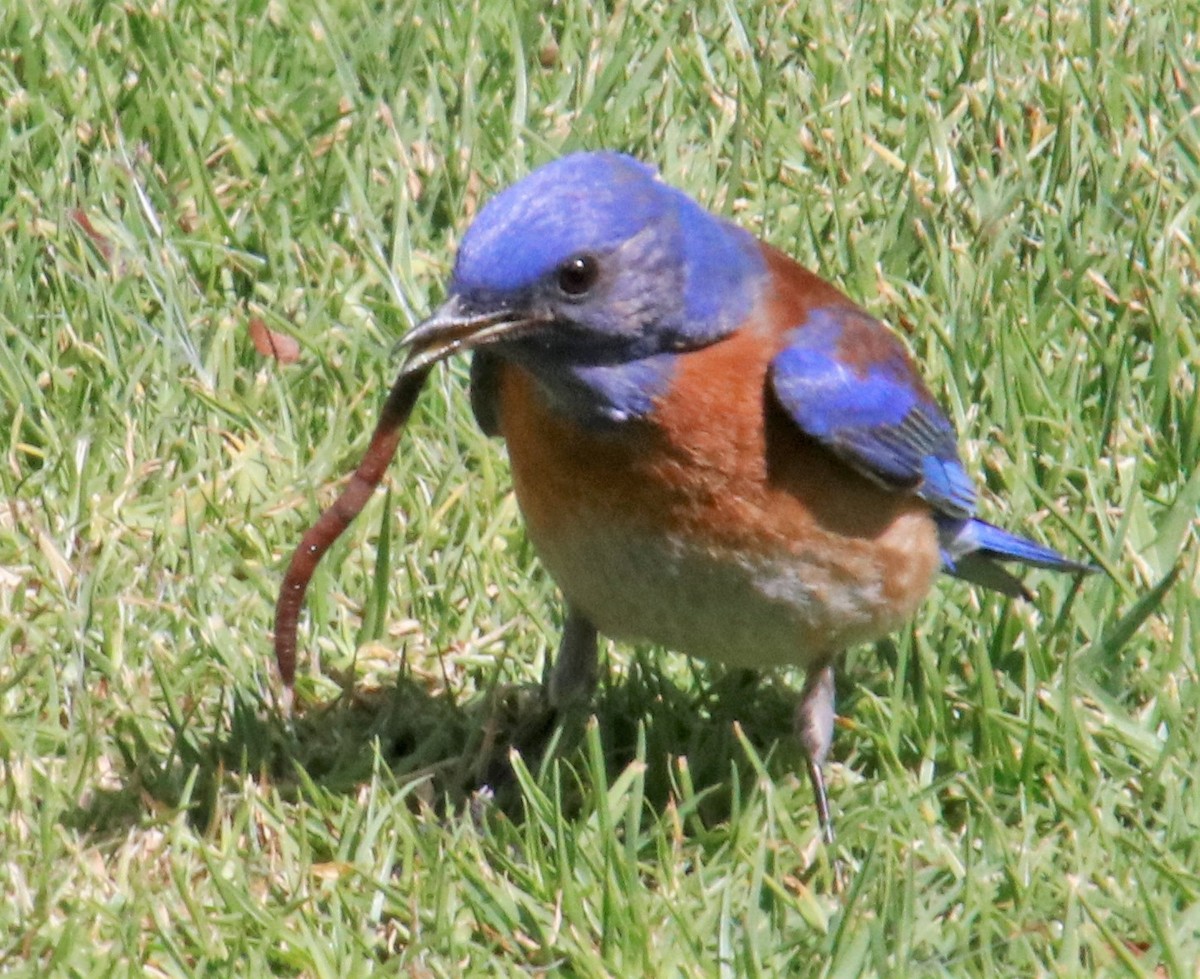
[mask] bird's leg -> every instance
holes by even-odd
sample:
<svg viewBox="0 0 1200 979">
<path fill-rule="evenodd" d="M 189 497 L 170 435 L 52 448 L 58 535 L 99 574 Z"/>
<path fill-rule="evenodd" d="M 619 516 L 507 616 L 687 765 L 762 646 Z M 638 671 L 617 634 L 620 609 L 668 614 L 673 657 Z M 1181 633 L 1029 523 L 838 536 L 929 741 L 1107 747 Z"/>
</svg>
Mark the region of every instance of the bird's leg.
<svg viewBox="0 0 1200 979">
<path fill-rule="evenodd" d="M 831 746 L 833 732 L 835 691 L 833 666 L 831 662 L 809 668 L 794 718 L 795 730 L 805 754 L 822 833 L 827 844 L 833 845 L 834 836 L 823 772 L 823 765 Z"/>
<path fill-rule="evenodd" d="M 597 685 L 598 673 L 598 640 L 596 628 L 580 613 L 568 605 L 564 629 L 557 656 L 548 668 L 537 710 L 525 717 L 510 739 L 511 746 L 524 755 L 540 758 L 557 742 L 556 751 L 561 751 L 565 744 L 571 744 L 581 731 L 586 708 Z M 487 781 L 495 782 L 504 776 L 493 772 Z"/>
<path fill-rule="evenodd" d="M 521 711 L 517 724 L 506 740 L 508 745 L 527 757 L 541 758 L 553 742 L 555 731 L 567 722 L 581 721 L 584 713 L 577 709 L 586 707 L 597 685 L 598 673 L 598 652 L 597 631 L 588 620 L 568 605 L 562 640 L 534 711 Z M 483 751 L 475 766 L 476 778 L 490 787 L 511 780 L 511 769 L 507 761 L 497 757 L 495 752 Z"/>
<path fill-rule="evenodd" d="M 590 700 L 596 688 L 598 677 L 598 653 L 597 630 L 582 614 L 568 605 L 562 640 L 548 680 L 547 689 L 549 705 L 556 711 L 585 704 Z"/>
</svg>

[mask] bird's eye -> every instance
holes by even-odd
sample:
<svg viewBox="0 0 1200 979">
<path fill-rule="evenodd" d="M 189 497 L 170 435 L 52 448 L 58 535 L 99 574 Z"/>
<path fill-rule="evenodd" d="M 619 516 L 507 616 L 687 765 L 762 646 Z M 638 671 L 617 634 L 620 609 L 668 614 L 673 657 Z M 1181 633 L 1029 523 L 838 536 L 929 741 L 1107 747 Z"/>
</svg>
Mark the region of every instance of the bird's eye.
<svg viewBox="0 0 1200 979">
<path fill-rule="evenodd" d="M 599 264 L 593 256 L 586 254 L 580 254 L 570 257 L 557 270 L 557 285 L 560 291 L 569 297 L 581 297 L 591 289 L 599 275 Z"/>
</svg>

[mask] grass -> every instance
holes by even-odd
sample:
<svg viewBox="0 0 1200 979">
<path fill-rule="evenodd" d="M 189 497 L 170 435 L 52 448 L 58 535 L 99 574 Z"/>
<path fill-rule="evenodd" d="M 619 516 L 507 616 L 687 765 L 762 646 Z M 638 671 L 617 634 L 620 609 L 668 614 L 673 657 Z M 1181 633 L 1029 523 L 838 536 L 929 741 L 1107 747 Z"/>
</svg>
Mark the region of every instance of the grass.
<svg viewBox="0 0 1200 979">
<path fill-rule="evenodd" d="M 563 3 L 519 13 L 508 3 L 156 0 L 85 4 L 52 1 L 0 11 L 0 799 L 0 969 L 15 974 L 476 975 L 1194 975 L 1200 956 L 1200 615 L 1197 518 L 1200 496 L 1197 18 L 1192 4 L 851 5 Z M 441 295 L 457 240 L 482 200 L 538 163 L 576 147 L 623 148 L 659 165 L 666 179 L 800 258 L 901 330 L 962 434 L 964 456 L 983 487 L 983 515 L 1106 568 L 1082 583 L 1034 573 L 1035 602 L 1017 605 L 947 580 L 908 629 L 845 660 L 831 785 L 845 888 L 816 842 L 811 798 L 787 732 L 797 677 L 727 675 L 659 650 L 612 647 L 595 712 L 553 761 L 528 751 L 506 769 L 502 746 L 521 737 L 560 616 L 553 589 L 524 539 L 501 448 L 476 431 L 465 398 L 465 364 L 434 375 L 382 494 L 323 564 L 311 590 L 298 720 L 290 726 L 275 711 L 268 635 L 275 592 L 290 549 L 357 460 L 397 364 L 390 346 Z M 260 356 L 249 339 L 252 318 L 300 343 L 293 366 Z"/>
</svg>

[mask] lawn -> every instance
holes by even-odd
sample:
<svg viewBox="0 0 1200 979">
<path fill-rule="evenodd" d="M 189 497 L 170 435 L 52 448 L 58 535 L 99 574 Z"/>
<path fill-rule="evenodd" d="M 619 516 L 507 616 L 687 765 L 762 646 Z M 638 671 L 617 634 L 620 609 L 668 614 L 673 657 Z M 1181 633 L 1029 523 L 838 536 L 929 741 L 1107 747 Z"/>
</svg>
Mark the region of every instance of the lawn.
<svg viewBox="0 0 1200 979">
<path fill-rule="evenodd" d="M 514 5 L 500 0 L 238 0 L 6 4 L 0 23 L 0 972 L 51 975 L 696 975 L 1195 976 L 1200 955 L 1200 396 L 1200 79 L 1196 4 L 687 3 Z M 501 444 L 478 432 L 467 403 L 465 361 L 434 372 L 382 490 L 319 568 L 302 625 L 296 716 L 281 715 L 269 641 L 274 601 L 289 552 L 356 463 L 397 367 L 396 340 L 441 298 L 461 232 L 488 196 L 563 151 L 618 148 L 655 163 L 666 179 L 816 269 L 901 332 L 959 432 L 985 517 L 1105 569 L 1083 581 L 1034 571 L 1026 604 L 943 579 L 910 627 L 845 658 L 830 784 L 839 841 L 824 851 L 789 720 L 802 676 L 728 673 L 659 649 L 610 645 L 593 717 L 565 726 L 555 752 L 538 751 L 536 687 L 561 626 L 556 592 L 524 537 Z"/>
</svg>

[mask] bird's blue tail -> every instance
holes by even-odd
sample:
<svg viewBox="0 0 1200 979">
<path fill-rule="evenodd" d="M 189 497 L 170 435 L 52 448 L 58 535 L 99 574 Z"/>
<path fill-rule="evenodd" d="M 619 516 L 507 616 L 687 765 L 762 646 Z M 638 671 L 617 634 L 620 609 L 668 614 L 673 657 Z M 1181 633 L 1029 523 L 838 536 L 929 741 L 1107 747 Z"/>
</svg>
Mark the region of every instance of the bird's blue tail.
<svg viewBox="0 0 1200 979">
<path fill-rule="evenodd" d="M 939 524 L 943 569 L 946 573 L 1014 597 L 1030 598 L 1030 594 L 1021 582 L 1002 567 L 1000 562 L 1017 562 L 1035 567 L 1071 573 L 1089 573 L 1098 570 L 1095 566 L 1071 560 L 1055 551 L 1008 532 L 977 518 L 964 519 L 940 518 Z"/>
</svg>

